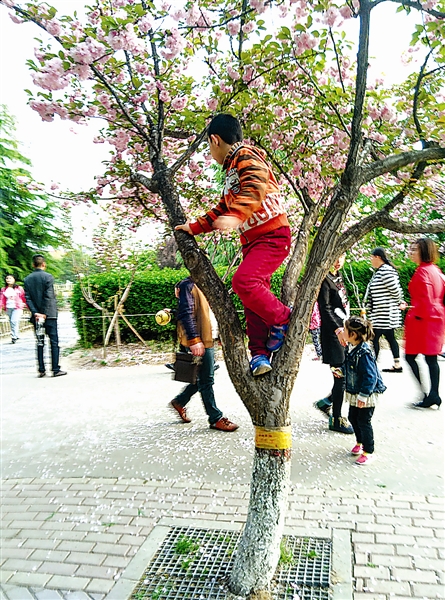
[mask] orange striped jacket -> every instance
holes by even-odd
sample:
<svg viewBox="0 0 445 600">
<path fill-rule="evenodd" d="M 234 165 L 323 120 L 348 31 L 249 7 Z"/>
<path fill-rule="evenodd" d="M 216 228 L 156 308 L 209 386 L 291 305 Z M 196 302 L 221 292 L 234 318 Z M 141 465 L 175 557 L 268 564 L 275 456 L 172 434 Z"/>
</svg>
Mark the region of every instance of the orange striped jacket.
<svg viewBox="0 0 445 600">
<path fill-rule="evenodd" d="M 194 222 L 190 223 L 191 232 L 195 235 L 213 230 L 213 222 L 220 216 L 235 216 L 243 221 L 238 228 L 242 245 L 247 244 L 262 235 L 283 226 L 289 225 L 282 201 L 278 184 L 270 166 L 266 161 L 263 152 L 259 149 L 241 142 L 237 142 L 231 148 L 224 160 L 223 169 L 226 173 L 224 190 L 219 204 Z"/>
</svg>

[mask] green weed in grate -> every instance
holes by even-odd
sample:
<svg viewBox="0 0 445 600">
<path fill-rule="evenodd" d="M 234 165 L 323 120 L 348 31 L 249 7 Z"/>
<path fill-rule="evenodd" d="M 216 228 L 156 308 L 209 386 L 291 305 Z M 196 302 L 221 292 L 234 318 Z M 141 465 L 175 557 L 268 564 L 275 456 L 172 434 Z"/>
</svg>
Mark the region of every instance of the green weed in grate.
<svg viewBox="0 0 445 600">
<path fill-rule="evenodd" d="M 226 600 L 228 592 L 226 586 L 241 533 L 185 527 L 175 527 L 170 530 L 132 594 L 131 600 Z M 282 559 L 273 581 L 274 599 L 279 600 L 330 600 L 329 580 L 330 574 L 331 544 L 330 540 L 310 538 L 298 538 L 286 535 L 283 539 L 281 553 Z"/>
</svg>

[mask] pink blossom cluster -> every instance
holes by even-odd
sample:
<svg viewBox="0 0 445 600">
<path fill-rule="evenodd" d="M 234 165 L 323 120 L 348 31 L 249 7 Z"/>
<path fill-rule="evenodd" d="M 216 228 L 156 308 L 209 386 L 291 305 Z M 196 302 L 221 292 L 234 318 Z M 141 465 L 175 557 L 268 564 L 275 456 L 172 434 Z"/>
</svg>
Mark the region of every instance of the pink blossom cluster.
<svg viewBox="0 0 445 600">
<path fill-rule="evenodd" d="M 180 9 L 173 10 L 172 14 L 171 12 L 171 17 L 177 22 L 185 19 L 186 17 L 186 12 L 184 9 L 180 8 Z"/>
<path fill-rule="evenodd" d="M 238 81 L 241 77 L 240 73 L 234 68 L 230 65 L 227 67 L 227 71 L 230 78 L 236 81 L 237 79 Z"/>
<path fill-rule="evenodd" d="M 89 65 L 106 55 L 107 51 L 106 47 L 91 37 L 87 37 L 85 41 L 80 42 L 69 51 L 69 56 L 77 63 L 85 65 Z"/>
<path fill-rule="evenodd" d="M 230 93 L 232 90 L 232 88 L 224 83 L 225 82 L 221 82 L 219 86 L 221 92 L 226 93 Z"/>
<path fill-rule="evenodd" d="M 369 184 L 364 185 L 360 188 L 360 192 L 368 197 L 377 197 L 379 194 L 377 187 L 372 183 L 367 183 Z M 365 213 L 366 212 L 370 212 L 370 210 L 363 209 Z"/>
<path fill-rule="evenodd" d="M 216 98 L 211 98 L 207 100 L 207 107 L 213 112 L 217 109 L 218 105 L 218 99 Z"/>
<path fill-rule="evenodd" d="M 142 55 L 146 50 L 144 41 L 137 37 L 133 23 L 128 23 L 123 30 L 114 30 L 109 33 L 107 40 L 110 46 L 115 50 L 126 50 L 135 55 Z"/>
<path fill-rule="evenodd" d="M 176 110 L 180 111 L 184 109 L 188 102 L 186 97 L 176 97 L 172 100 L 171 105 L 174 110 Z"/>
<path fill-rule="evenodd" d="M 339 11 L 336 7 L 332 6 L 324 13 L 324 21 L 328 26 L 332 28 L 338 20 L 340 16 L 340 12 Z"/>
<path fill-rule="evenodd" d="M 265 12 L 266 8 L 266 4 L 265 0 L 250 0 L 250 6 L 254 9 L 256 13 L 261 14 Z"/>
<path fill-rule="evenodd" d="M 255 30 L 255 20 L 254 22 L 253 20 L 246 23 L 242 26 L 242 30 L 244 34 L 248 34 Z"/>
<path fill-rule="evenodd" d="M 143 33 L 147 33 L 151 30 L 152 30 L 154 24 L 154 20 L 150 14 L 147 14 L 139 20 L 138 24 L 139 30 Z"/>
<path fill-rule="evenodd" d="M 126 150 L 131 137 L 130 133 L 127 130 L 119 129 L 113 132 L 113 136 L 109 140 L 115 147 L 120 153 Z"/>
<path fill-rule="evenodd" d="M 165 43 L 165 48 L 161 50 L 161 55 L 167 60 L 171 60 L 175 58 L 184 48 L 186 44 L 185 39 L 181 35 L 177 28 L 172 28 L 169 35 L 167 35 Z"/>
<path fill-rule="evenodd" d="M 298 56 L 304 53 L 305 51 L 310 50 L 316 47 L 317 43 L 316 39 L 310 34 L 306 32 L 302 32 L 304 33 L 294 35 L 295 53 Z"/>
<path fill-rule="evenodd" d="M 193 26 L 197 25 L 201 15 L 198 6 L 195 4 L 193 4 L 186 14 L 186 21 L 187 25 L 192 26 Z"/>
<path fill-rule="evenodd" d="M 125 5 L 130 5 L 134 4 L 135 0 L 113 0 L 112 5 L 117 8 L 127 6 Z"/>
<path fill-rule="evenodd" d="M 249 65 L 245 67 L 242 79 L 245 83 L 247 83 L 251 82 L 255 74 L 255 70 L 253 66 Z"/>
<path fill-rule="evenodd" d="M 37 86 L 47 90 L 58 90 L 66 88 L 69 84 L 69 78 L 66 73 L 61 59 L 57 57 L 54 57 L 47 62 L 42 69 L 33 75 L 33 82 Z"/>
<path fill-rule="evenodd" d="M 203 172 L 203 168 L 194 160 L 190 160 L 188 164 L 189 169 L 189 173 L 188 175 L 191 180 L 194 180 L 200 177 Z"/>
<path fill-rule="evenodd" d="M 45 23 L 45 27 L 47 31 L 47 32 L 54 36 L 59 36 L 62 32 L 62 27 L 60 23 L 55 19 L 50 19 Z"/>
<path fill-rule="evenodd" d="M 11 20 L 16 24 L 21 24 L 25 22 L 25 21 L 16 15 L 16 13 L 8 13 Z"/>
<path fill-rule="evenodd" d="M 227 24 L 227 28 L 230 35 L 232 36 L 236 36 L 240 31 L 240 24 L 239 20 L 234 20 L 236 21 L 231 21 Z"/>
<path fill-rule="evenodd" d="M 344 19 L 348 19 L 352 18 L 353 14 L 351 9 L 350 6 L 346 5 L 343 5 L 339 10 L 340 13 L 343 18 Z"/>
</svg>

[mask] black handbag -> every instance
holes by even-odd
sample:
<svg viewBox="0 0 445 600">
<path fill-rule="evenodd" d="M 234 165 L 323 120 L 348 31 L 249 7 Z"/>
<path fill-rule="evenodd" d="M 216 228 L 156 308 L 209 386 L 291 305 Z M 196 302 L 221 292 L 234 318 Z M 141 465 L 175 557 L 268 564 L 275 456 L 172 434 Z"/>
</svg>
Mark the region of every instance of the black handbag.
<svg viewBox="0 0 445 600">
<path fill-rule="evenodd" d="M 199 369 L 202 359 L 198 356 L 194 356 L 190 353 L 182 352 L 177 352 L 175 359 L 173 380 L 179 381 L 192 384 L 196 384 Z"/>
</svg>

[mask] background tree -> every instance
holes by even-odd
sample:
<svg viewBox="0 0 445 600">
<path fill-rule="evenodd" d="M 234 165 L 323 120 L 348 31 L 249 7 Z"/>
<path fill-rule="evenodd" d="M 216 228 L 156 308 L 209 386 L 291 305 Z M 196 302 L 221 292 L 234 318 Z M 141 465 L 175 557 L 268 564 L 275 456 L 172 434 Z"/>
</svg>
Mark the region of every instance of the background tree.
<svg viewBox="0 0 445 600">
<path fill-rule="evenodd" d="M 194 239 L 182 232 L 175 235 L 184 263 L 208 299 L 218 319 L 226 363 L 232 382 L 255 424 L 256 436 L 249 513 L 229 584 L 231 592 L 244 595 L 267 590 L 278 560 L 290 474 L 290 427 L 289 400 L 302 355 L 311 309 L 322 281 L 336 257 L 378 226 L 404 234 L 444 231 L 444 222 L 433 219 L 423 223 L 422 208 L 438 202 L 433 190 L 445 155 L 443 128 L 444 2 L 403 1 L 399 9 L 419 11 L 419 24 L 414 32 L 413 47 L 424 49 L 419 71 L 413 71 L 402 87 L 368 80 L 370 22 L 372 11 L 378 10 L 382 0 L 341 3 L 329 1 L 199 0 L 159 4 L 146 0 L 95 1 L 81 24 L 77 17 L 60 16 L 46 4 L 17 5 L 11 0 L 1 0 L 12 9 L 14 21 L 32 21 L 54 37 L 54 43 L 42 42 L 31 65 L 35 84 L 44 90 L 30 96 L 30 104 L 47 122 L 58 116 L 82 122 L 90 118 L 103 118 L 106 123 L 100 139 L 113 145 L 112 158 L 88 198 L 112 196 L 123 218 L 139 223 L 147 216 L 166 218 L 171 229 L 198 207 L 207 204 L 215 189 L 208 177 L 210 156 L 197 153 L 206 136 L 206 121 L 214 111 L 234 110 L 240 117 L 249 138 L 264 148 L 282 179 L 294 230 L 294 248 L 283 279 L 282 300 L 294 306 L 288 335 L 270 373 L 259 379 L 251 378 L 241 325 L 230 296 L 209 261 Z M 341 22 L 355 17 L 360 25 L 357 46 L 346 41 Z M 272 436 L 272 445 L 264 442 L 264 432 Z"/>
<path fill-rule="evenodd" d="M 18 280 L 22 280 L 31 269 L 31 258 L 37 252 L 59 247 L 69 240 L 69 233 L 66 218 L 58 202 L 51 199 L 44 192 L 41 185 L 34 181 L 26 167 L 30 167 L 30 161 L 20 153 L 18 143 L 13 137 L 14 123 L 5 106 L 0 105 L 0 225 L 1 229 L 0 244 L 0 269 L 4 275 L 10 271 Z"/>
<path fill-rule="evenodd" d="M 98 266 L 92 255 L 92 250 L 88 249 L 75 247 L 67 251 L 54 263 L 53 263 L 56 268 L 56 273 L 55 275 L 57 283 L 64 283 L 67 281 L 75 282 L 80 272 L 85 276 L 96 274 L 100 271 Z"/>
</svg>

